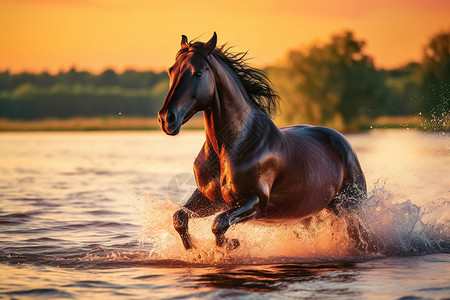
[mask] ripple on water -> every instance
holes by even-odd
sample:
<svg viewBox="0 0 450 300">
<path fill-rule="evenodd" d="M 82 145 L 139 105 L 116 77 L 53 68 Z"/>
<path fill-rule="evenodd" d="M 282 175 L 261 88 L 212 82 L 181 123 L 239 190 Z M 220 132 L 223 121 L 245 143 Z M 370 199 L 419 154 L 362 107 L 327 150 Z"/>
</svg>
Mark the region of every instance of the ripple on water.
<svg viewBox="0 0 450 300">
<path fill-rule="evenodd" d="M 449 217 L 448 186 L 447 181 L 449 149 L 446 141 L 423 139 L 419 133 L 405 140 L 394 134 L 373 134 L 352 136 L 370 185 L 379 178 L 388 178 L 388 186 L 374 188 L 362 218 L 370 232 L 384 241 L 385 250 L 380 253 L 358 253 L 345 233 L 345 221 L 333 215 L 321 214 L 313 223 L 314 227 L 306 228 L 300 224 L 271 225 L 254 222 L 232 226 L 227 236 L 241 240 L 241 247 L 230 252 L 215 246 L 211 226 L 214 217 L 192 220 L 190 227 L 197 250 L 185 251 L 172 224 L 172 216 L 178 206 L 166 198 L 168 183 L 175 174 L 191 171 L 192 162 L 204 140 L 204 133 L 196 135 L 197 145 L 181 136 L 169 143 L 143 135 L 113 134 L 45 135 L 45 143 L 38 142 L 34 148 L 23 147 L 29 140 L 40 141 L 43 134 L 15 136 L 20 142 L 7 154 L 15 158 L 0 166 L 0 273 L 8 275 L 1 285 L 0 298 L 112 298 L 121 294 L 125 298 L 219 298 L 223 297 L 276 298 L 355 298 L 390 299 L 411 296 L 426 298 L 443 298 L 449 295 L 448 254 L 441 253 L 450 251 Z M 443 149 L 439 152 L 427 151 L 434 143 Z M 398 257 L 405 255 L 420 255 L 428 253 L 440 253 L 432 256 Z M 5 145 L 5 136 L 0 135 L 0 145 Z M 125 139 L 136 142 L 131 149 Z M 413 153 L 418 146 L 421 150 L 419 157 Z M 398 141 L 398 148 L 386 146 Z M 149 199 L 148 192 L 158 199 Z"/>
<path fill-rule="evenodd" d="M 29 214 L 21 213 L 14 213 L 12 214 L 0 215 L 0 225 L 15 225 L 23 223 L 29 220 L 31 217 Z"/>
<path fill-rule="evenodd" d="M 37 288 L 39 289 L 34 289 L 20 290 L 3 293 L 6 295 L 13 296 L 24 296 L 36 298 L 53 298 L 57 297 L 64 298 L 75 298 L 72 294 L 63 290 L 52 288 L 43 288 L 41 289 Z"/>
</svg>

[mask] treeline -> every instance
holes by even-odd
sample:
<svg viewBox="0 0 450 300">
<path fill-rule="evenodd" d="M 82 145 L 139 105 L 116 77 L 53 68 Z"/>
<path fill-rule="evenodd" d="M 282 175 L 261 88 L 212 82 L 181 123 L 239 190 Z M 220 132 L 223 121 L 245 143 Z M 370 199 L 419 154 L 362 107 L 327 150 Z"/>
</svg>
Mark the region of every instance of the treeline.
<svg viewBox="0 0 450 300">
<path fill-rule="evenodd" d="M 7 71 L 0 73 L 0 118 L 21 119 L 66 118 L 77 116 L 110 116 L 119 114 L 123 116 L 155 116 L 164 98 L 168 88 L 168 77 L 166 73 L 144 72 L 138 72 L 130 69 L 120 74 L 110 69 L 106 70 L 99 75 L 95 75 L 85 71 L 78 71 L 73 67 L 71 70 L 54 75 L 45 72 L 38 74 L 26 73 L 12 74 Z"/>
<path fill-rule="evenodd" d="M 423 116 L 426 120 L 423 126 L 429 126 L 435 129 L 450 129 L 450 31 L 439 33 L 432 37 L 424 49 L 422 61 L 412 63 L 396 69 L 386 70 L 376 68 L 372 58 L 365 51 L 365 41 L 356 38 L 352 32 L 347 31 L 331 36 L 330 40 L 320 45 L 313 45 L 305 49 L 290 51 L 282 65 L 266 68 L 267 73 L 278 89 L 282 98 L 280 114 L 274 117 L 279 125 L 306 123 L 329 126 L 339 129 L 356 129 L 368 124 L 375 118 L 381 116 Z M 107 116 L 134 116 L 155 117 L 166 95 L 169 83 L 166 72 L 157 73 L 128 70 L 120 74 L 110 69 L 97 75 L 74 69 L 54 75 L 45 72 L 38 74 L 0 72 L 0 118 L 25 120 L 32 119 Z"/>
<path fill-rule="evenodd" d="M 282 112 L 276 119 L 282 124 L 308 123 L 325 125 L 340 129 L 357 129 L 362 126 L 370 124 L 373 119 L 380 116 L 421 116 L 425 119 L 422 125 L 425 129 L 449 130 L 450 124 L 450 31 L 436 34 L 424 49 L 423 60 L 392 70 L 377 69 L 371 57 L 365 53 L 365 41 L 357 39 L 352 32 L 348 31 L 332 36 L 328 42 L 322 45 L 314 45 L 306 49 L 290 51 L 281 67 L 268 68 L 268 72 L 278 88 L 283 100 L 281 107 Z"/>
</svg>

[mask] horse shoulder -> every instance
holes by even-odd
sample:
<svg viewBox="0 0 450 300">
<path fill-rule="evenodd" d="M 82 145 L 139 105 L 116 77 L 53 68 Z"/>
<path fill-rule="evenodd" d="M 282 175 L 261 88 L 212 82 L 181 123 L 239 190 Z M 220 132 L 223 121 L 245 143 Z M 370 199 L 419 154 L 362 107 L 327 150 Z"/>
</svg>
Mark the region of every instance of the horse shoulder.
<svg viewBox="0 0 450 300">
<path fill-rule="evenodd" d="M 264 149 L 260 147 L 248 148 L 244 153 L 240 153 L 240 155 L 232 154 L 226 154 L 222 156 L 222 166 L 220 180 L 223 198 L 232 205 L 236 204 L 251 193 L 258 195 L 258 197 L 266 202 L 269 198 L 270 190 L 279 172 L 279 156 L 268 148 Z"/>
<path fill-rule="evenodd" d="M 221 196 L 219 179 L 220 177 L 220 164 L 219 159 L 217 155 L 206 141 L 194 162 L 193 169 L 199 191 L 204 195 L 212 201 L 223 200 Z"/>
</svg>

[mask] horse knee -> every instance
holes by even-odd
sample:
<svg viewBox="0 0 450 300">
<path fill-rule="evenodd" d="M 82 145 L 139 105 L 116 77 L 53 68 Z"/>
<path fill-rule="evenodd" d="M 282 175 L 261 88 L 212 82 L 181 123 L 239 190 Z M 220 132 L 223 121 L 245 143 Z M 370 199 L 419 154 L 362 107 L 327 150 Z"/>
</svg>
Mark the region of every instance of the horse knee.
<svg viewBox="0 0 450 300">
<path fill-rule="evenodd" d="M 179 232 L 183 230 L 187 230 L 188 224 L 188 214 L 183 209 L 177 210 L 173 216 L 173 225 L 175 229 Z"/>
</svg>

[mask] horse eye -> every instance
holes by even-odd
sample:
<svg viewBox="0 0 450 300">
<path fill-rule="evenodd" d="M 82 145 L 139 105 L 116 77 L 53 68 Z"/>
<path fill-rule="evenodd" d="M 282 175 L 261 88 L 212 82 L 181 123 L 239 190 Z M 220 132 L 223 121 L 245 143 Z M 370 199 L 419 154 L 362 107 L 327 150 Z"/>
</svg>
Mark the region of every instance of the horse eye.
<svg viewBox="0 0 450 300">
<path fill-rule="evenodd" d="M 194 76 L 199 77 L 200 77 L 204 74 L 202 73 L 204 72 L 198 71 L 194 73 Z"/>
</svg>

